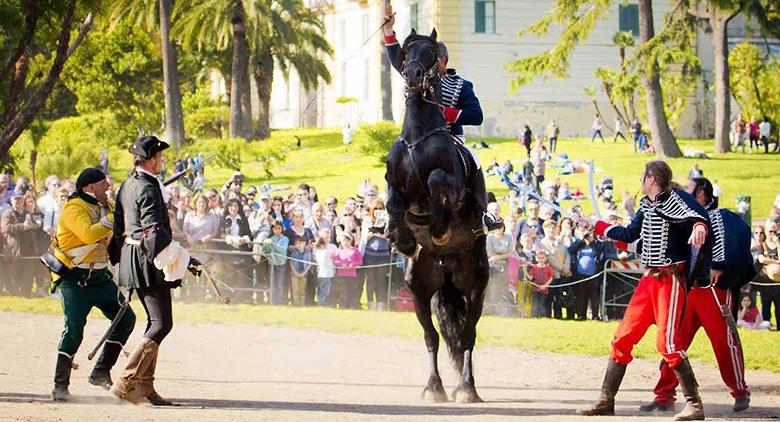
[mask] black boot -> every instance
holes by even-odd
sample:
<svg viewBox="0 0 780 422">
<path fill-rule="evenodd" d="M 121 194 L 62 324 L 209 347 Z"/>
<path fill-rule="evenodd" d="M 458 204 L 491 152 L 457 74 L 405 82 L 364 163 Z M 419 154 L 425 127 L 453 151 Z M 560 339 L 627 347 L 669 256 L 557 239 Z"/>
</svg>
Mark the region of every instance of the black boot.
<svg viewBox="0 0 780 422">
<path fill-rule="evenodd" d="M 119 355 L 122 349 L 122 345 L 114 342 L 106 342 L 102 352 L 88 379 L 88 382 L 93 385 L 98 386 L 109 391 L 113 383 L 111 379 L 110 371 L 116 362 Z"/>
<path fill-rule="evenodd" d="M 675 420 L 680 421 L 705 420 L 702 402 L 698 392 L 698 385 L 694 375 L 693 371 L 687 358 L 685 358 L 680 365 L 673 369 L 678 379 L 680 387 L 685 398 L 685 408 L 679 413 L 675 415 Z"/>
<path fill-rule="evenodd" d="M 587 416 L 610 416 L 614 415 L 615 396 L 618 391 L 626 370 L 626 365 L 619 364 L 610 359 L 608 364 L 601 390 L 601 394 L 595 403 L 578 411 L 579 414 Z"/>
<path fill-rule="evenodd" d="M 52 400 L 57 401 L 70 401 L 72 397 L 69 392 L 68 388 L 70 380 L 70 376 L 72 367 L 72 358 L 62 353 L 58 353 L 54 381 L 54 388 L 51 393 Z"/>
</svg>

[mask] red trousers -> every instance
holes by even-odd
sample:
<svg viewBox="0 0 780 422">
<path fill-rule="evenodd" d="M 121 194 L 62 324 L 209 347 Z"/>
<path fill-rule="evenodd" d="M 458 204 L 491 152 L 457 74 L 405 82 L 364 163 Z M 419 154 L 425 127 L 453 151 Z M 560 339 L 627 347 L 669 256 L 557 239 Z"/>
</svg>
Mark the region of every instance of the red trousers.
<svg viewBox="0 0 780 422">
<path fill-rule="evenodd" d="M 672 368 L 677 367 L 685 357 L 685 348 L 680 347 L 679 327 L 684 308 L 686 295 L 683 264 L 675 264 L 666 267 L 652 268 L 645 270 L 630 301 L 623 318 L 615 333 L 612 343 L 611 359 L 619 364 L 626 365 L 632 361 L 632 349 L 643 337 L 650 325 L 655 324 L 657 328 L 656 347 L 666 363 Z"/>
<path fill-rule="evenodd" d="M 686 307 L 680 329 L 680 341 L 679 346 L 687 350 L 700 327 L 703 327 L 711 343 L 723 381 L 731 389 L 732 397 L 739 398 L 749 395 L 749 390 L 744 378 L 744 368 L 742 350 L 737 341 L 736 334 L 729 326 L 709 288 L 694 287 L 688 294 Z M 672 369 L 664 362 L 661 366 L 660 378 L 654 390 L 656 396 L 655 401 L 660 402 L 675 401 L 675 391 L 678 381 Z M 715 288 L 720 304 L 726 304 L 730 310 L 732 305 L 731 295 L 727 290 Z"/>
</svg>

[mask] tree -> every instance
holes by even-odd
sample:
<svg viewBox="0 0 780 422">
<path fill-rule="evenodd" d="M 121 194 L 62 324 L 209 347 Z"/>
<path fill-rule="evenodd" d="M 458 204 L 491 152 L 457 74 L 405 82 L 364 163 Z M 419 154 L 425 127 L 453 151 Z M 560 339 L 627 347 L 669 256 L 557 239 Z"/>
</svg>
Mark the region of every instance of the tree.
<svg viewBox="0 0 780 422">
<path fill-rule="evenodd" d="M 201 50 L 208 47 L 223 51 L 232 48 L 230 85 L 231 107 L 231 137 L 236 136 L 236 132 L 244 132 L 245 139 L 264 138 L 270 134 L 270 97 L 275 65 L 279 66 L 283 74 L 287 75 L 292 68 L 296 71 L 304 89 L 314 89 L 321 80 L 330 82 L 330 74 L 322 59 L 322 55 L 332 55 L 332 50 L 323 36 L 324 27 L 317 15 L 306 7 L 302 0 L 181 0 L 177 5 L 175 12 L 180 22 L 175 34 L 187 48 Z M 258 92 L 259 116 L 257 126 L 252 134 L 248 66 L 251 65 Z"/>
<path fill-rule="evenodd" d="M 560 24 L 562 30 L 558 43 L 550 49 L 539 54 L 514 60 L 506 65 L 506 70 L 515 76 L 510 83 L 510 89 L 513 93 L 522 86 L 541 76 L 546 79 L 552 76 L 560 78 L 566 77 L 569 66 L 569 58 L 574 49 L 586 41 L 600 18 L 606 13 L 613 2 L 612 0 L 556 0 L 556 5 L 538 21 L 519 31 L 520 36 L 531 34 L 541 36 L 548 34 L 552 23 Z M 646 93 L 649 127 L 652 134 L 652 142 L 657 154 L 662 157 L 678 157 L 682 155 L 675 138 L 670 129 L 664 113 L 664 104 L 658 72 L 658 66 L 654 55 L 648 54 L 648 62 L 643 65 L 643 86 Z M 647 45 L 655 35 L 652 22 L 653 14 L 650 0 L 639 0 L 640 41 Z M 658 44 L 648 44 L 651 47 Z"/>
<path fill-rule="evenodd" d="M 712 43 L 714 65 L 713 74 L 715 89 L 715 153 L 724 153 L 730 151 L 729 132 L 731 109 L 730 111 L 729 59 L 728 36 L 727 32 L 729 22 L 740 13 L 756 19 L 760 27 L 768 34 L 780 35 L 780 7 L 776 1 L 764 0 L 704 0 L 700 1 L 688 0 L 682 0 L 677 6 L 682 8 L 682 12 L 702 27 Z"/>
<path fill-rule="evenodd" d="M 111 19 L 114 25 L 127 21 L 145 28 L 151 32 L 159 31 L 161 51 L 165 110 L 165 126 L 164 139 L 174 146 L 176 150 L 180 149 L 185 141 L 184 125 L 181 99 L 180 80 L 176 52 L 170 36 L 171 28 L 171 14 L 173 6 L 173 0 L 119 0 L 114 4 Z"/>
<path fill-rule="evenodd" d="M 772 122 L 780 122 L 780 86 L 777 82 L 780 78 L 780 61 L 776 58 L 767 58 L 763 57 L 758 47 L 752 44 L 745 42 L 734 47 L 730 54 L 729 62 L 730 72 L 730 91 L 738 104 L 744 117 L 760 119 L 765 116 Z"/>
<path fill-rule="evenodd" d="M 58 81 L 61 73 L 67 61 L 89 32 L 92 26 L 92 14 L 86 11 L 95 5 L 88 1 L 66 0 L 54 0 L 46 2 L 34 0 L 24 0 L 20 4 L 4 2 L 0 7 L 4 21 L 10 21 L 9 27 L 24 28 L 18 32 L 12 30 L 3 36 L 4 45 L 15 45 L 0 69 L 0 86 L 6 85 L 8 94 L 3 102 L 2 119 L 0 130 L 0 157 L 6 156 L 14 143 L 24 130 L 28 128 L 44 105 Z M 45 66 L 41 65 L 40 79 L 36 73 L 30 81 L 26 71 L 32 66 L 31 61 L 41 61 L 49 64 Z M 79 21 L 79 15 L 84 17 L 75 37 L 71 43 L 71 32 L 74 28 L 74 21 Z"/>
<path fill-rule="evenodd" d="M 65 84 L 78 98 L 76 108 L 80 114 L 89 114 L 104 111 L 114 113 L 122 124 L 133 127 L 132 133 L 140 134 L 153 132 L 160 127 L 160 116 L 163 110 L 163 97 L 158 85 L 149 81 L 160 81 L 161 71 L 161 60 L 155 52 L 153 41 L 144 29 L 128 21 L 119 25 L 109 32 L 100 32 L 93 34 L 71 58 L 72 66 L 63 72 L 62 79 Z"/>
</svg>

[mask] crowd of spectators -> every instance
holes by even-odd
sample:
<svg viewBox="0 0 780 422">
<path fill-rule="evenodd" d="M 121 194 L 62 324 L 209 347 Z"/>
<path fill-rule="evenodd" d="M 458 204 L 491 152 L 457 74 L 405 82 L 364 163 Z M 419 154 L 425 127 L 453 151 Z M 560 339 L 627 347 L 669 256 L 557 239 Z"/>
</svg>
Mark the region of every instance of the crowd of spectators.
<svg viewBox="0 0 780 422">
<path fill-rule="evenodd" d="M 302 182 L 293 192 L 287 187 L 245 186 L 245 177 L 237 171 L 219 189 L 207 187 L 202 168 L 166 188 L 165 194 L 176 239 L 188 246 L 229 293 L 233 303 L 336 307 L 350 309 L 385 309 L 389 297 L 404 296 L 402 281 L 403 261 L 393 251 L 385 232 L 388 221 L 381 190 L 367 179 L 360 183 L 354 196 L 340 199 L 329 195 L 322 200 L 314 187 Z M 544 167 L 550 156 L 541 138 L 529 152 L 528 173 L 515 172 L 511 162 L 492 162 L 487 172 L 506 179 L 512 178 L 508 195 L 498 199 L 490 192 L 488 212 L 504 221 L 504 229 L 489 234 L 486 243 L 490 266 L 490 280 L 486 293 L 486 313 L 574 319 L 602 319 L 602 295 L 613 304 L 627 304 L 632 288 L 627 283 L 610 279 L 604 293 L 601 272 L 607 261 L 625 261 L 634 258 L 631 254 L 619 252 L 611 240 L 594 236 L 592 227 L 578 226 L 551 206 L 574 196 L 565 181 L 544 179 Z M 0 272 L 0 294 L 47 295 L 50 278 L 37 258 L 48 248 L 64 203 L 75 190 L 74 182 L 49 176 L 37 193 L 27 178 L 1 174 L 0 183 L 0 258 L 7 271 Z M 780 312 L 780 268 L 778 230 L 780 202 L 779 194 L 765 223 L 754 226 L 753 252 L 758 273 L 755 283 L 745 287 L 742 326 L 770 327 L 773 308 L 776 322 Z M 604 177 L 596 188 L 599 204 L 611 224 L 622 224 L 632 217 L 637 207 L 633 196 L 625 191 L 619 205 L 613 195 L 612 178 Z M 204 280 L 189 278 L 177 293 L 183 300 L 202 301 L 212 294 Z M 175 160 L 174 172 L 203 163 L 202 155 Z M 621 319 L 622 306 L 609 306 L 606 318 Z M 704 172 L 695 165 L 688 176 L 701 176 Z M 540 203 L 529 191 L 546 199 Z M 581 208 L 575 205 L 570 212 L 581 213 Z"/>
</svg>

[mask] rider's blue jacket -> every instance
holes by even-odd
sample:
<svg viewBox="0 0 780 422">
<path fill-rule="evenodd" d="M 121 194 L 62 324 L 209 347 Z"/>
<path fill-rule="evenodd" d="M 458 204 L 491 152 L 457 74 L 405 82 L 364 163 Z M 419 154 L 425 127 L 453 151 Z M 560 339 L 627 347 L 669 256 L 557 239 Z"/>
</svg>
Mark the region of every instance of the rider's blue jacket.
<svg viewBox="0 0 780 422">
<path fill-rule="evenodd" d="M 444 108 L 444 112 L 450 133 L 462 139 L 464 135 L 463 125 L 482 125 L 483 115 L 479 101 L 474 92 L 472 83 L 458 76 L 454 69 L 447 69 L 447 73 L 441 77 L 441 96 L 440 101 Z M 391 64 L 397 71 L 401 72 L 403 60 L 399 43 L 394 32 L 393 36 L 385 36 L 386 53 Z"/>
</svg>

